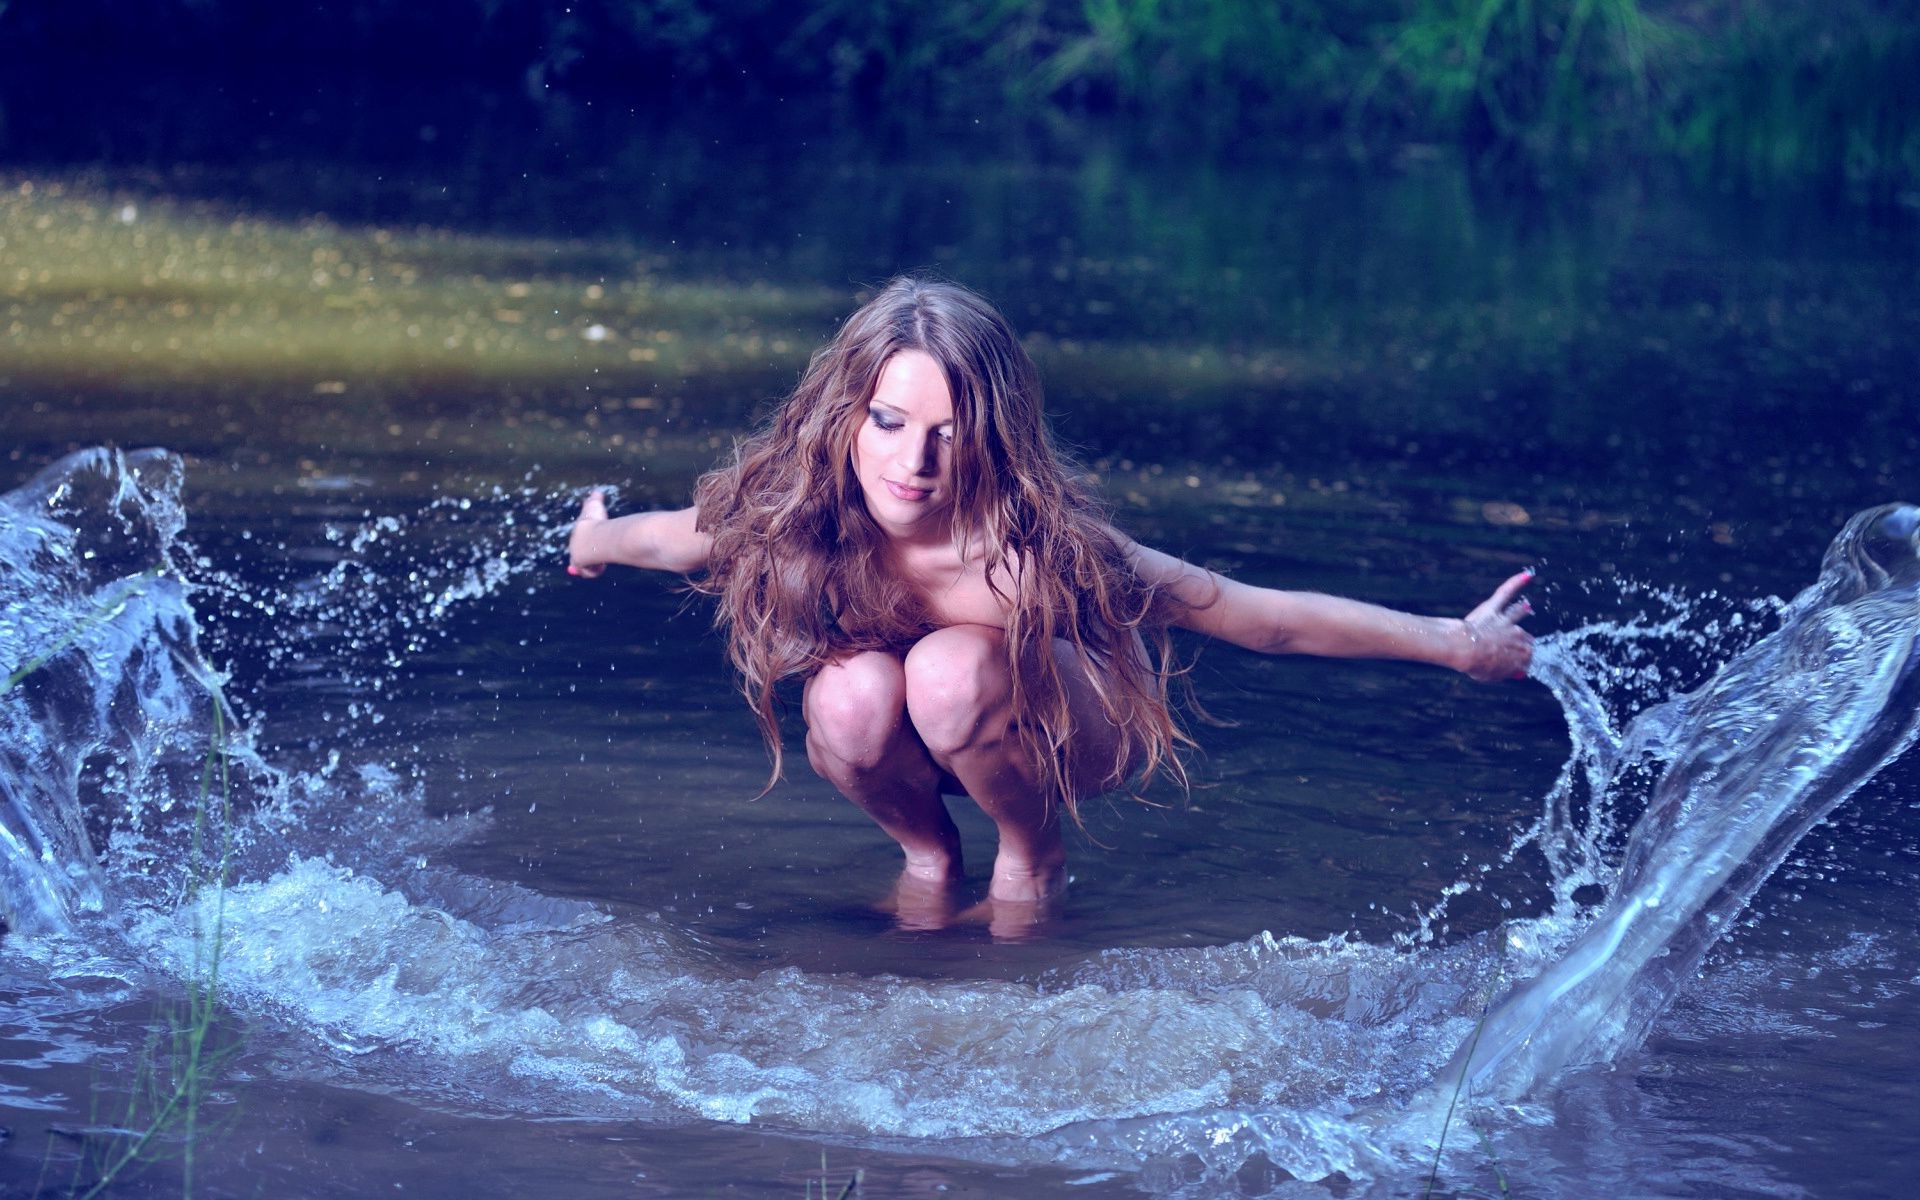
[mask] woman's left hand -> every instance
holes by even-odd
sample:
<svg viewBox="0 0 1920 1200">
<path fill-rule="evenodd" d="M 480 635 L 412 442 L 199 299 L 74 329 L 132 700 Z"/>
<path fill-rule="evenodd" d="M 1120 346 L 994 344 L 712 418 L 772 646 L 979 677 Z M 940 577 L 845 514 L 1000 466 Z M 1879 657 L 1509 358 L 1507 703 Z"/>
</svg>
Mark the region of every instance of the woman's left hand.
<svg viewBox="0 0 1920 1200">
<path fill-rule="evenodd" d="M 1533 571 L 1527 570 L 1513 576 L 1500 585 L 1490 598 L 1477 607 L 1464 618 L 1463 624 L 1468 644 L 1458 668 L 1476 681 L 1487 682 L 1512 678 L 1524 678 L 1531 662 L 1534 638 L 1518 624 L 1533 611 L 1530 603 L 1518 594 L 1534 577 Z"/>
<path fill-rule="evenodd" d="M 602 529 L 610 523 L 603 490 L 596 488 L 589 492 L 582 504 L 581 510 L 570 532 L 568 574 L 589 579 L 596 578 L 603 574 L 607 564 L 602 558 L 591 553 L 589 549 Z"/>
</svg>

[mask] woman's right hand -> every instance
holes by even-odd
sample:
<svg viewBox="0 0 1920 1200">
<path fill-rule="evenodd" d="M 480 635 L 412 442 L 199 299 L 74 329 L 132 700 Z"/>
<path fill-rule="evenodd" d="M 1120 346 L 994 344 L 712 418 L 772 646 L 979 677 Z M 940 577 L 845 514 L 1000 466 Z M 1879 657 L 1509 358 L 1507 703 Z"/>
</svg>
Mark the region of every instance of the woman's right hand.
<svg viewBox="0 0 1920 1200">
<path fill-rule="evenodd" d="M 585 578 L 596 578 L 604 572 L 607 562 L 604 556 L 593 553 L 593 548 L 599 540 L 598 534 L 609 522 L 603 491 L 594 488 L 586 497 L 570 533 L 568 574 Z"/>
</svg>

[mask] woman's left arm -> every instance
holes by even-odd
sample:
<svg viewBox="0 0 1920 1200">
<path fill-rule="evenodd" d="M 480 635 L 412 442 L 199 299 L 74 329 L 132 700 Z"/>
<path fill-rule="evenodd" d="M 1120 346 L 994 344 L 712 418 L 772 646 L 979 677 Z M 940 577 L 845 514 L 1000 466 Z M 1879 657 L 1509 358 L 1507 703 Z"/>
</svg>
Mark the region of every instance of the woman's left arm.
<svg viewBox="0 0 1920 1200">
<path fill-rule="evenodd" d="M 1519 593 L 1534 576 L 1530 570 L 1511 576 L 1465 618 L 1422 617 L 1370 604 L 1322 594 L 1274 590 L 1247 585 L 1123 538 L 1122 542 L 1136 571 L 1149 583 L 1168 589 L 1187 611 L 1180 625 L 1262 653 L 1295 653 L 1337 657 L 1401 659 L 1450 667 L 1483 682 L 1524 676 L 1531 661 L 1533 638 L 1518 624 L 1532 609 Z"/>
</svg>

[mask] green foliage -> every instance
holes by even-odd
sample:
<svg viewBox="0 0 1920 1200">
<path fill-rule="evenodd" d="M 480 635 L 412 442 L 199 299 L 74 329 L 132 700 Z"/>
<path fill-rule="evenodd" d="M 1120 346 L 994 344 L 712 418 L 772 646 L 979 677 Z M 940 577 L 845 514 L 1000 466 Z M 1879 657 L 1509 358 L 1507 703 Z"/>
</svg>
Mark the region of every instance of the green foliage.
<svg viewBox="0 0 1920 1200">
<path fill-rule="evenodd" d="M 1464 139 L 1469 145 L 1502 147 L 1537 155 L 1586 153 L 1643 122 L 1648 90 L 1648 48 L 1657 27 L 1632 0 L 1425 0 L 1389 41 L 1382 70 L 1394 73 L 1398 100 L 1428 114 L 1435 135 Z"/>
<path fill-rule="evenodd" d="M 819 0 L 366 0 L 343 6 L 283 6 L 270 14 L 229 0 L 0 0 L 0 61 L 42 62 L 46 49 L 231 69 L 233 63 L 298 61 L 368 70 L 445 71 L 538 95 L 557 89 L 650 93 L 683 100 L 810 104 L 913 127 L 930 115 L 990 112 L 1019 119 L 1071 114 L 1116 114 L 1164 136 L 1218 145 L 1304 134 L 1336 134 L 1367 150 L 1414 140 L 1448 142 L 1545 166 L 1611 163 L 1618 154 L 1657 154 L 1753 180 L 1831 180 L 1887 198 L 1920 183 L 1920 38 L 1911 4 L 1898 0 L 1262 0 Z"/>
<path fill-rule="evenodd" d="M 1279 3 L 1260 0 L 1084 0 L 1076 21 L 1060 28 L 1056 48 L 1038 67 L 1041 94 L 1056 98 L 1095 99 L 1139 112 L 1178 110 L 1207 122 L 1241 118 L 1247 109 L 1276 108 L 1293 97 L 1314 95 L 1336 78 L 1350 44 L 1332 19 L 1341 10 L 1307 0 Z"/>
<path fill-rule="evenodd" d="M 1665 115 L 1663 140 L 1681 160 L 1718 174 L 1760 181 L 1799 178 L 1826 181 L 1883 199 L 1920 184 L 1920 30 L 1910 18 L 1895 15 L 1896 6 L 1861 0 L 1803 2 L 1737 8 L 1713 34 L 1694 39 L 1675 69 L 1683 69 L 1691 85 L 1677 94 Z"/>
<path fill-rule="evenodd" d="M 817 96 L 882 119 L 987 107 L 1018 117 L 1056 112 L 1120 114 L 1146 127 L 1215 143 L 1281 135 L 1338 133 L 1362 149 L 1415 140 L 1449 142 L 1549 169 L 1659 153 L 1745 180 L 1828 179 L 1890 195 L 1920 180 L 1920 32 L 1893 0 L 1803 0 L 1763 6 L 1724 0 L 979 0 L 925 6 L 912 0 L 824 0 L 798 7 L 767 0 L 604 0 L 566 6 L 568 25 L 544 49 L 555 75 L 594 76 L 593 62 L 619 56 L 660 66 L 679 88 L 701 87 L 748 95 Z"/>
<path fill-rule="evenodd" d="M 1717 177 L 1754 185 L 1796 180 L 1840 184 L 1882 201 L 1920 183 L 1920 27 L 1894 3 L 1871 0 L 1750 5 L 1727 0 L 1704 4 L 1638 3 L 1634 0 L 1421 0 L 1399 21 L 1378 62 L 1355 91 L 1352 108 L 1361 137 L 1393 129 L 1548 164 L 1612 162 L 1619 155 L 1663 154 Z"/>
</svg>

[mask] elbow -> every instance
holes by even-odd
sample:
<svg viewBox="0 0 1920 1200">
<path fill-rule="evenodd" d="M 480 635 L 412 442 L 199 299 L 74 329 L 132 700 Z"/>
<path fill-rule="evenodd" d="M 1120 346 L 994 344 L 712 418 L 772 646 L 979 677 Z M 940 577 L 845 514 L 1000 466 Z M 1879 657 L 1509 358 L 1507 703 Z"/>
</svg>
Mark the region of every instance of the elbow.
<svg viewBox="0 0 1920 1200">
<path fill-rule="evenodd" d="M 1243 643 L 1246 647 L 1260 653 L 1270 655 L 1286 655 L 1302 653 L 1299 637 L 1295 631 L 1284 624 L 1272 623 L 1258 630 L 1255 636 Z"/>
</svg>

